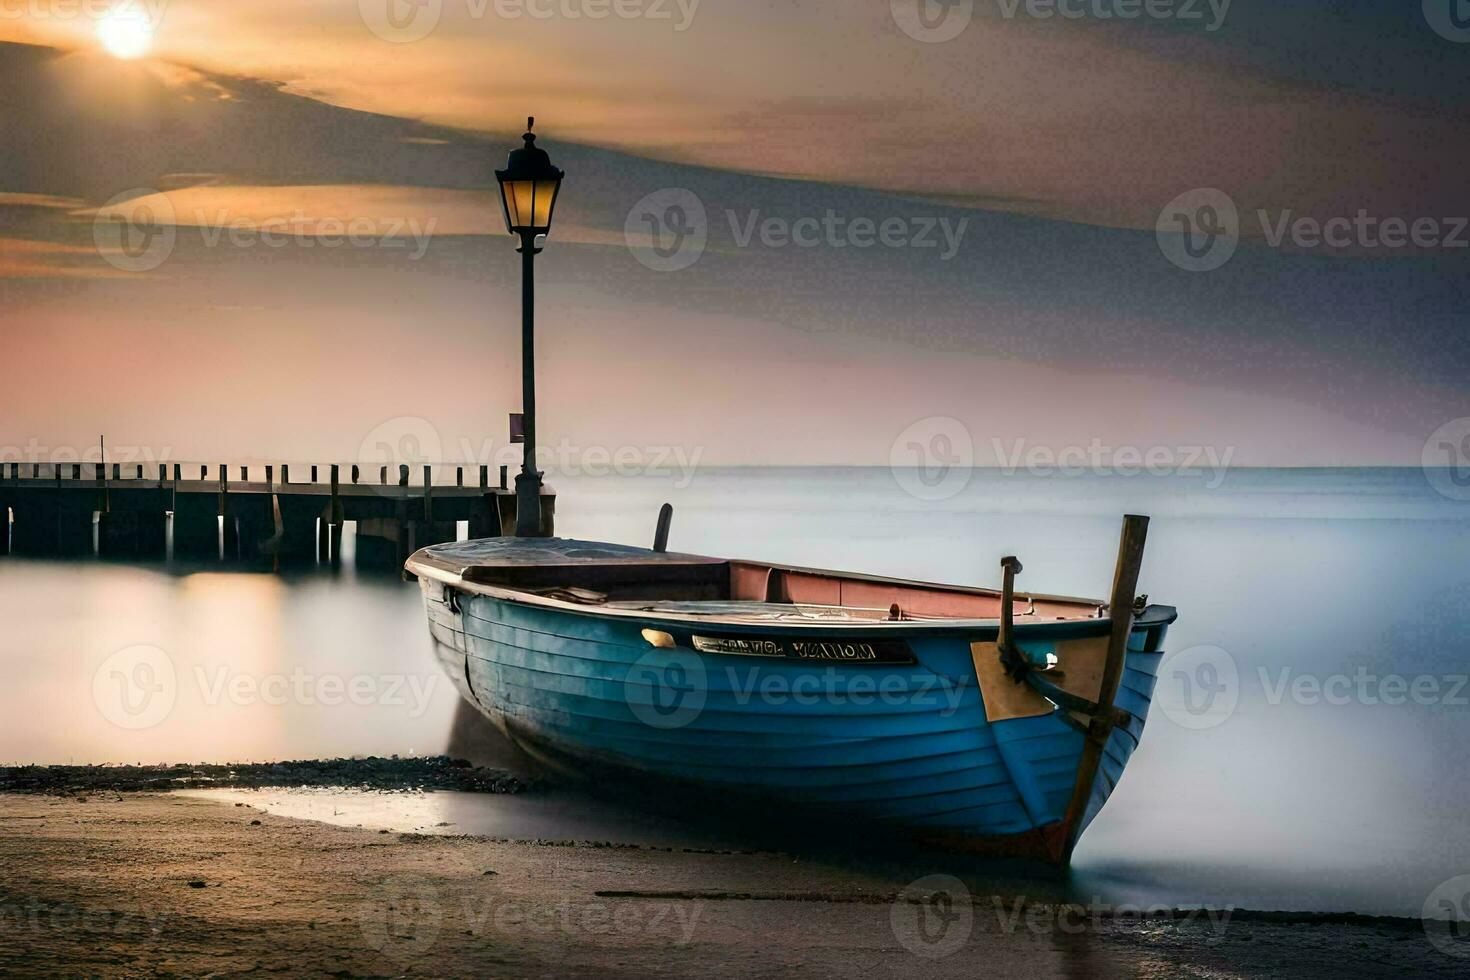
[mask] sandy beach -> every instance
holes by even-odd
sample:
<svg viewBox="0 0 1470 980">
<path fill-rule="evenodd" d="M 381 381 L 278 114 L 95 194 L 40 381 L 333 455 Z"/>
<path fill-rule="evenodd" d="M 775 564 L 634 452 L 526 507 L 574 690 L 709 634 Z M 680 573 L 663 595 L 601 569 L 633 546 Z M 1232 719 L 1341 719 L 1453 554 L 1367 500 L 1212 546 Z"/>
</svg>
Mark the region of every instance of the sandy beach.
<svg viewBox="0 0 1470 980">
<path fill-rule="evenodd" d="M 1140 916 L 1129 910 L 1055 906 L 1020 895 L 968 891 L 967 901 L 943 881 L 908 881 L 781 854 L 388 833 L 271 816 L 252 807 L 165 794 L 103 792 L 91 795 L 1 795 L 0 966 L 8 975 L 195 976 L 215 975 L 673 977 L 710 975 L 833 977 L 1021 975 L 1162 977 L 1459 975 L 1463 963 L 1435 950 L 1413 920 L 1179 912 Z"/>
</svg>

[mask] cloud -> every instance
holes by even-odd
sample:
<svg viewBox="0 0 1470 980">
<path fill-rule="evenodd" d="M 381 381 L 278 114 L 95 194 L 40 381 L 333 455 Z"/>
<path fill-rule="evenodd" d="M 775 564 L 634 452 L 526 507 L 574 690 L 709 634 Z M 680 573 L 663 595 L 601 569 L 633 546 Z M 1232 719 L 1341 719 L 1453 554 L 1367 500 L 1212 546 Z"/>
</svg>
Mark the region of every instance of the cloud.
<svg viewBox="0 0 1470 980">
<path fill-rule="evenodd" d="M 0 192 L 0 207 L 37 208 L 61 210 L 72 210 L 80 207 L 84 204 L 79 199 L 45 194 L 18 192 Z"/>
<path fill-rule="evenodd" d="M 115 278 L 124 274 L 117 270 L 101 264 L 97 250 L 83 246 L 62 243 L 0 237 L 0 279 L 71 278 Z"/>
<path fill-rule="evenodd" d="M 652 16 L 594 18 L 567 14 L 511 16 L 497 3 L 443 3 L 431 33 L 415 43 L 391 43 L 372 33 L 353 2 L 327 7 L 274 0 L 245 4 L 201 0 L 168 9 L 157 38 L 165 56 L 223 73 L 261 78 L 341 106 L 478 131 L 512 132 L 533 111 L 551 139 L 610 147 L 657 159 L 877 188 L 959 201 L 1016 202 L 1019 211 L 1106 225 L 1151 229 L 1161 206 L 1192 187 L 1223 187 L 1247 208 L 1266 207 L 1330 216 L 1365 207 L 1383 214 L 1422 215 L 1430 207 L 1469 209 L 1458 162 L 1469 151 L 1463 110 L 1411 94 L 1325 87 L 1309 74 L 1287 75 L 1266 58 L 1251 64 L 1252 38 L 1265 29 L 1243 10 L 1215 32 L 1143 22 L 1078 22 L 982 14 L 946 44 L 923 44 L 899 30 L 886 3 L 702 4 L 684 31 Z M 1304 50 L 1322 18 L 1304 15 L 1285 24 Z M 1385 52 L 1412 62 L 1420 50 Z"/>
<path fill-rule="evenodd" d="M 71 217 L 83 220 L 130 220 L 134 213 L 148 213 L 150 222 L 217 232 L 273 233 L 284 236 L 339 238 L 348 233 L 365 238 L 478 236 L 507 236 L 497 189 L 471 190 L 382 185 L 245 185 L 209 184 L 143 194 L 110 206 L 75 210 Z M 569 221 L 556 224 L 557 242 L 623 246 L 622 231 Z"/>
</svg>

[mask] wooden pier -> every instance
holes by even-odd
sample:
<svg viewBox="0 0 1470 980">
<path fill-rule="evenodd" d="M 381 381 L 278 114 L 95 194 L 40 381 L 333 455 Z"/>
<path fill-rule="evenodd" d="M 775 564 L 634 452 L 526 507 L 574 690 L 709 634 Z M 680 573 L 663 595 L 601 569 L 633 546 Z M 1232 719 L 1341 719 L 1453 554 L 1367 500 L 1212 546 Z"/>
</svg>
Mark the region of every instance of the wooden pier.
<svg viewBox="0 0 1470 980">
<path fill-rule="evenodd" d="M 491 485 L 489 467 L 440 466 L 279 465 L 131 464 L 0 462 L 0 555 L 47 557 L 101 557 L 139 560 L 228 561 L 279 564 L 340 563 L 344 523 L 356 524 L 356 563 L 374 567 L 398 567 L 418 547 L 455 540 L 462 521 L 473 539 L 515 533 L 515 493 L 507 488 L 505 468 L 500 466 L 496 483 Z M 542 497 L 542 533 L 553 533 L 554 495 Z"/>
</svg>

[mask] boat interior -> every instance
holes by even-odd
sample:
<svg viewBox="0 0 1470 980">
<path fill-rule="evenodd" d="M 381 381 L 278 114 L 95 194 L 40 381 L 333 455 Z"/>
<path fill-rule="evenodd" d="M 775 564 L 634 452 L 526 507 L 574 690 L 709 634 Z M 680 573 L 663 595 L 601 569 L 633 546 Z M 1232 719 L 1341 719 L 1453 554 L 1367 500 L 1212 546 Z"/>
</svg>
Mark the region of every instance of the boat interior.
<svg viewBox="0 0 1470 980">
<path fill-rule="evenodd" d="M 620 545 L 564 539 L 506 538 L 449 543 L 420 550 L 407 564 L 414 574 L 448 573 L 462 581 L 581 605 L 737 619 L 869 622 L 999 619 L 1002 596 L 995 590 L 933 584 L 767 563 L 661 552 Z M 1012 614 L 1029 622 L 1098 619 L 1105 613 L 1105 605 L 1099 601 L 1016 593 Z"/>
</svg>

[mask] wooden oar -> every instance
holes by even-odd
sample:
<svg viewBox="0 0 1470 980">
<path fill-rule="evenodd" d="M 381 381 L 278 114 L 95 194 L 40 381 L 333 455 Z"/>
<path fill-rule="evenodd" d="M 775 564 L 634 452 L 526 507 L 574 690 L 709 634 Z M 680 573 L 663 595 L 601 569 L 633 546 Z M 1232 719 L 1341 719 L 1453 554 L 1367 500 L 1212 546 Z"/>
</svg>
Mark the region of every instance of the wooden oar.
<svg viewBox="0 0 1470 980">
<path fill-rule="evenodd" d="M 1001 559 L 1003 574 L 1000 619 L 997 644 L 1002 663 L 1006 666 L 1007 674 L 1018 682 L 1022 680 L 1025 666 L 1023 655 L 1015 649 L 1012 642 L 1014 626 L 1013 621 L 1014 588 L 1015 576 L 1023 570 L 1023 566 L 1015 556 L 1007 556 Z"/>
<path fill-rule="evenodd" d="M 1108 649 L 1097 702 L 1103 709 L 1091 719 L 1074 789 L 1063 823 L 1062 852 L 1056 856 L 1063 862 L 1068 862 L 1082 830 L 1082 823 L 1099 767 L 1104 747 L 1114 727 L 1118 713 L 1111 711 L 1121 680 L 1135 612 L 1134 603 L 1149 521 L 1148 517 L 1129 515 L 1124 518 L 1109 608 L 1111 624 Z"/>
</svg>

